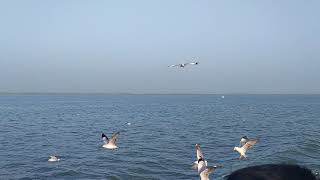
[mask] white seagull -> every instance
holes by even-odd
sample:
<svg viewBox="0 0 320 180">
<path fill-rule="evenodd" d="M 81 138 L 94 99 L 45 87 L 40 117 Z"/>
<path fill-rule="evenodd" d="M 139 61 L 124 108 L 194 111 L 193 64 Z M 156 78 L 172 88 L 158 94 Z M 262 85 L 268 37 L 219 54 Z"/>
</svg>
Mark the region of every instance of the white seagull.
<svg viewBox="0 0 320 180">
<path fill-rule="evenodd" d="M 213 172 L 214 172 L 217 167 L 218 166 L 206 166 L 206 164 L 204 160 L 202 159 L 201 158 L 198 162 L 198 171 L 200 178 L 200 180 L 209 180 L 209 175 Z"/>
<path fill-rule="evenodd" d="M 198 168 L 198 163 L 199 159 L 204 159 L 204 157 L 201 149 L 199 144 L 197 144 L 195 145 L 196 149 L 196 153 L 197 159 L 194 163 L 193 162 L 192 169 L 197 170 Z M 207 167 L 207 162 L 205 159 L 205 163 Z"/>
<path fill-rule="evenodd" d="M 54 162 L 59 161 L 61 160 L 55 156 L 51 155 L 53 156 L 49 156 L 51 157 L 47 160 L 50 162 Z"/>
<path fill-rule="evenodd" d="M 120 131 L 119 131 L 115 133 L 114 133 L 111 138 L 112 139 L 108 139 L 108 138 L 103 132 L 102 136 L 101 136 L 105 144 L 101 147 L 103 147 L 107 149 L 114 149 L 118 148 L 116 144 L 117 139 L 120 134 Z"/>
<path fill-rule="evenodd" d="M 256 139 L 248 139 L 247 136 L 245 136 L 241 138 L 240 143 L 240 147 L 234 147 L 234 151 L 236 151 L 240 153 L 240 157 L 239 159 L 247 158 L 246 153 L 252 146 L 258 142 L 258 140 Z"/>
<path fill-rule="evenodd" d="M 197 166 L 197 170 L 200 177 L 200 180 L 209 180 L 209 175 L 218 167 L 216 166 L 207 166 L 207 162 L 204 158 L 199 144 L 196 144 L 197 160 L 192 167 L 195 168 L 193 167 Z"/>
<path fill-rule="evenodd" d="M 170 67 L 179 67 L 183 68 L 188 65 L 197 65 L 200 63 L 198 62 L 191 62 L 189 63 L 184 63 L 173 65 L 167 66 Z"/>
</svg>

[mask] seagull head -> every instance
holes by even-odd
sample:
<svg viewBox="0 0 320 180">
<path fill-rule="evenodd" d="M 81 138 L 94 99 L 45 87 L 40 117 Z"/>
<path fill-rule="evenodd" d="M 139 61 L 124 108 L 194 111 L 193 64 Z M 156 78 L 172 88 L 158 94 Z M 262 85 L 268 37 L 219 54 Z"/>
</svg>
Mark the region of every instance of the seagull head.
<svg viewBox="0 0 320 180">
<path fill-rule="evenodd" d="M 242 139 L 246 139 L 247 140 L 248 139 L 247 136 L 243 136 Z"/>
</svg>

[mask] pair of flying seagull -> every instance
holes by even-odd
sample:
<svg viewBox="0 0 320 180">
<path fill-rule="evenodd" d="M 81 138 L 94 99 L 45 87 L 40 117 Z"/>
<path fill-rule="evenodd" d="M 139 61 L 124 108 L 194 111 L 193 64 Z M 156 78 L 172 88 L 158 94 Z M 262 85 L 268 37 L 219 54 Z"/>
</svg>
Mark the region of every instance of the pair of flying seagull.
<svg viewBox="0 0 320 180">
<path fill-rule="evenodd" d="M 217 167 L 218 166 L 208 166 L 208 163 L 204 156 L 199 144 L 197 144 L 195 145 L 196 149 L 196 154 L 197 160 L 193 163 L 192 168 L 192 169 L 197 170 L 200 177 L 200 180 L 209 180 L 209 175 L 213 172 L 214 172 Z M 235 151 L 239 152 L 240 156 L 240 159 L 247 158 L 246 153 L 252 146 L 258 142 L 258 140 L 256 139 L 250 139 L 246 136 L 245 136 L 240 139 L 240 143 L 239 147 L 235 147 L 234 150 Z"/>
<path fill-rule="evenodd" d="M 207 161 L 205 160 L 199 144 L 196 144 L 197 161 L 196 161 L 192 167 L 195 169 L 197 168 L 199 173 L 200 177 L 204 177 L 201 179 L 207 179 L 205 178 L 206 176 L 208 180 L 208 175 L 212 172 L 213 172 L 216 167 L 216 166 L 211 167 L 207 167 Z M 240 139 L 240 142 L 239 147 L 234 147 L 234 151 L 237 151 L 240 155 L 239 159 L 243 159 L 247 157 L 246 152 L 254 145 L 259 141 L 256 139 L 250 139 L 246 136 L 245 136 Z M 103 133 L 102 136 L 101 136 L 105 144 L 103 146 L 104 148 L 109 149 L 114 149 L 118 148 L 116 142 L 117 144 L 117 139 L 120 134 L 119 130 L 118 132 L 114 133 L 110 139 Z"/>
<path fill-rule="evenodd" d="M 117 131 L 119 132 L 114 133 L 110 139 L 103 133 L 101 136 L 104 142 L 104 144 L 105 145 L 101 146 L 107 149 L 111 149 L 113 150 L 118 148 L 117 145 L 117 139 L 120 134 L 120 131 Z M 50 162 L 56 162 L 61 160 L 56 156 L 52 155 L 48 160 Z"/>
</svg>

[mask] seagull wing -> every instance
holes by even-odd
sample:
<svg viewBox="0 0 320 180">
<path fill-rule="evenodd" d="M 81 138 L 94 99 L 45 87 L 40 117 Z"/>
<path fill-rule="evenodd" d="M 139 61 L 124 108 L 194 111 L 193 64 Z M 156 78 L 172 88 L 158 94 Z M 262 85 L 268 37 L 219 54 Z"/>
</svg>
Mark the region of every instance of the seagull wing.
<svg viewBox="0 0 320 180">
<path fill-rule="evenodd" d="M 186 64 L 194 65 L 198 65 L 200 63 L 198 62 L 190 62 L 192 63 L 188 63 Z"/>
<path fill-rule="evenodd" d="M 107 136 L 103 133 L 102 136 L 101 134 L 102 139 L 105 143 L 109 140 Z"/>
<path fill-rule="evenodd" d="M 179 66 L 181 65 L 170 65 L 167 67 L 174 67 Z"/>
<path fill-rule="evenodd" d="M 202 172 L 207 176 L 209 176 L 209 174 L 215 171 L 216 167 L 210 166 L 209 166 Z"/>
<path fill-rule="evenodd" d="M 249 149 L 259 141 L 256 139 L 250 139 L 250 141 L 249 139 L 243 147 L 241 147 L 245 150 L 243 151 L 247 151 Z"/>
<path fill-rule="evenodd" d="M 198 166 L 198 161 L 195 161 L 192 166 L 191 168 L 194 170 L 197 170 Z"/>
<path fill-rule="evenodd" d="M 204 159 L 204 157 L 201 149 L 199 144 L 196 144 L 196 151 L 197 157 L 197 161 L 199 161 L 199 159 L 202 159 L 200 158 Z"/>
<path fill-rule="evenodd" d="M 114 133 L 109 141 L 110 145 L 111 144 L 117 145 L 116 144 L 117 139 L 120 134 L 120 131 L 119 131 L 115 133 Z"/>
</svg>

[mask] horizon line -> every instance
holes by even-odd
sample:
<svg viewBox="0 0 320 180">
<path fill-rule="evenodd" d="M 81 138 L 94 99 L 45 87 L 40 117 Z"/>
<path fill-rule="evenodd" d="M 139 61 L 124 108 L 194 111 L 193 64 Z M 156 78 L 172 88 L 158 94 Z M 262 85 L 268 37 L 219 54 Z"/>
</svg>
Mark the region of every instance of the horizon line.
<svg viewBox="0 0 320 180">
<path fill-rule="evenodd" d="M 320 93 L 271 93 L 242 93 L 244 92 L 228 93 L 140 93 L 120 92 L 0 92 L 0 95 L 320 95 Z"/>
</svg>

